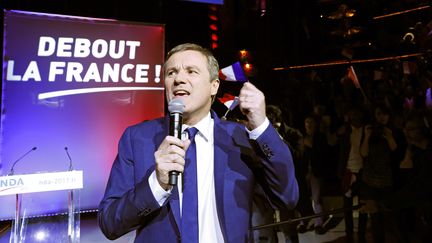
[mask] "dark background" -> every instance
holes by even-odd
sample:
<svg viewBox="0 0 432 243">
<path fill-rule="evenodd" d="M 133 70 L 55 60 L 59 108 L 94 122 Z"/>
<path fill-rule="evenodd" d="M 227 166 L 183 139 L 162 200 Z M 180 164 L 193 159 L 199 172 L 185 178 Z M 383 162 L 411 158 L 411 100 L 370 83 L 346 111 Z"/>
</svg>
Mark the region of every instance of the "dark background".
<svg viewBox="0 0 432 243">
<path fill-rule="evenodd" d="M 250 80 L 265 92 L 268 102 L 280 105 L 292 113 L 302 115 L 310 111 L 312 106 L 316 103 L 330 104 L 332 98 L 338 90 L 339 79 L 346 73 L 346 65 L 327 65 L 322 67 L 289 69 L 294 66 L 331 62 L 338 60 L 353 60 L 388 57 L 414 53 L 431 53 L 431 36 L 426 33 L 432 29 L 432 9 L 430 1 L 422 0 L 398 0 L 394 1 L 378 0 L 359 0 L 347 1 L 323 0 L 225 0 L 223 5 L 213 5 L 188 1 L 174 0 L 155 0 L 147 1 L 117 0 L 94 1 L 84 0 L 4 0 L 1 8 L 101 18 L 111 18 L 121 20 L 165 24 L 166 36 L 165 50 L 184 42 L 194 42 L 212 49 L 211 33 L 216 33 L 218 47 L 213 50 L 222 68 L 239 60 L 239 50 L 245 49 L 249 51 L 249 56 L 246 61 L 253 64 L 253 71 L 248 73 Z M 375 17 L 424 6 L 424 9 L 394 16 L 376 19 Z M 220 93 L 228 91 L 235 93 L 240 85 L 223 83 Z M 373 64 L 360 64 L 366 69 L 382 68 L 389 64 L 384 62 Z M 410 31 L 415 35 L 415 41 L 403 41 L 403 36 Z M 347 10 L 356 12 L 353 17 L 347 17 L 342 9 L 344 3 Z M 213 23 L 217 25 L 217 31 L 213 31 L 208 27 Z M 280 71 L 272 70 L 279 67 L 287 68 Z M 225 110 L 216 103 L 215 109 Z M 212 21 L 209 15 L 215 15 L 217 19 Z M 319 80 L 310 76 L 318 73 Z M 291 121 L 296 125 L 301 121 Z"/>
</svg>

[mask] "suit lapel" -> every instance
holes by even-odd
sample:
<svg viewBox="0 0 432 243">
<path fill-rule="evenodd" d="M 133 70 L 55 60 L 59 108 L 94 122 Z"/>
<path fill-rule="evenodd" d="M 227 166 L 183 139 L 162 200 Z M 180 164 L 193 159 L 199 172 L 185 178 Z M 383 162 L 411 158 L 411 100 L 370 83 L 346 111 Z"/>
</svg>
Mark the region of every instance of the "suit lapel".
<svg viewBox="0 0 432 243">
<path fill-rule="evenodd" d="M 225 218 L 224 205 L 224 193 L 225 171 L 227 166 L 228 158 L 228 152 L 225 148 L 229 148 L 228 143 L 230 137 L 225 128 L 220 124 L 220 120 L 215 116 L 214 116 L 214 173 L 216 200 L 218 215 L 224 237 L 227 240 L 227 232 L 226 232 L 228 228 L 226 224 Z"/>
</svg>

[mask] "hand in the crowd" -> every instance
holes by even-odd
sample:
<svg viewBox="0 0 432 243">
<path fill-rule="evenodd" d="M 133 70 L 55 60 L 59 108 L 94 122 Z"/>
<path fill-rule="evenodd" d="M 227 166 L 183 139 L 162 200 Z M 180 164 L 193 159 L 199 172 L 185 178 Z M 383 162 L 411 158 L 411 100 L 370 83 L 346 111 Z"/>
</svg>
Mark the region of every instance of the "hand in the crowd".
<svg viewBox="0 0 432 243">
<path fill-rule="evenodd" d="M 313 146 L 313 138 L 312 136 L 307 134 L 303 139 L 303 145 L 306 147 L 312 148 Z"/>
<path fill-rule="evenodd" d="M 167 136 L 160 145 L 158 149 L 154 154 L 156 165 L 156 173 L 157 179 L 162 188 L 166 190 L 170 189 L 169 180 L 169 172 L 174 171 L 183 172 L 185 163 L 185 155 L 188 148 L 190 144 L 190 140 L 185 140 L 183 141 L 175 137 L 171 136 Z"/>
<path fill-rule="evenodd" d="M 321 119 L 320 128 L 321 131 L 324 132 L 328 132 L 331 126 L 331 117 L 328 115 L 323 115 Z"/>
<path fill-rule="evenodd" d="M 366 125 L 365 128 L 365 137 L 368 138 L 370 137 L 373 131 L 373 126 L 371 125 Z"/>
<path fill-rule="evenodd" d="M 246 116 L 248 120 L 246 125 L 249 130 L 253 130 L 259 126 L 265 121 L 266 117 L 266 112 L 265 97 L 263 93 L 252 84 L 249 82 L 245 82 L 243 86 L 240 91 L 239 98 L 239 106 L 242 113 Z"/>
<path fill-rule="evenodd" d="M 361 205 L 362 204 L 364 204 L 360 207 L 359 212 L 364 213 L 374 213 L 378 212 L 378 206 L 376 201 L 374 200 L 360 200 Z"/>
<path fill-rule="evenodd" d="M 340 127 L 336 130 L 336 134 L 337 136 L 341 136 L 345 134 L 347 131 L 347 130 L 346 126 L 342 126 Z"/>
<path fill-rule="evenodd" d="M 400 162 L 399 167 L 401 169 L 412 169 L 414 165 L 412 159 L 412 155 L 411 148 L 409 147 L 407 147 L 405 153 L 405 155 L 402 161 Z"/>
<path fill-rule="evenodd" d="M 386 140 L 390 139 L 394 139 L 393 138 L 392 130 L 390 128 L 386 127 L 384 127 L 383 130 L 383 134 L 384 138 L 388 139 Z"/>
</svg>

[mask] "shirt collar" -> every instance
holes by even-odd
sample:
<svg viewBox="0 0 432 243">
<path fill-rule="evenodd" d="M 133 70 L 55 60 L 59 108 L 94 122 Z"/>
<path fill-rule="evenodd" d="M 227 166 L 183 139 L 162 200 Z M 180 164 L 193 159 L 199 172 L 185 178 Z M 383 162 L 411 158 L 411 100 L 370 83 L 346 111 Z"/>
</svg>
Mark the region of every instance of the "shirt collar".
<svg viewBox="0 0 432 243">
<path fill-rule="evenodd" d="M 192 127 L 198 128 L 197 129 L 199 130 L 199 134 L 201 134 L 206 140 L 210 140 L 209 139 L 213 130 L 212 128 L 213 122 L 210 112 L 205 116 L 205 117 Z M 184 132 L 189 126 L 185 124 L 183 124 L 182 128 L 182 132 Z"/>
</svg>

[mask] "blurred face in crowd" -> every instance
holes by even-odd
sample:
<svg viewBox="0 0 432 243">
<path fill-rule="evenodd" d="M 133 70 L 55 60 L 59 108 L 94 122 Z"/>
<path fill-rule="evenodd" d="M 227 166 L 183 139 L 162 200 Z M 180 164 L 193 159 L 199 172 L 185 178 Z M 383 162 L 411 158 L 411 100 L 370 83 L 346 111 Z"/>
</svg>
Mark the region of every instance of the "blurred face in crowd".
<svg viewBox="0 0 432 243">
<path fill-rule="evenodd" d="M 312 118 L 311 117 L 307 117 L 304 122 L 306 133 L 310 134 L 315 132 L 315 131 L 317 127 L 317 122 Z"/>
<path fill-rule="evenodd" d="M 388 123 L 390 116 L 390 115 L 379 108 L 378 107 L 375 111 L 375 118 L 377 122 L 378 123 L 384 125 L 386 125 Z"/>
<path fill-rule="evenodd" d="M 182 99 L 185 106 L 183 117 L 185 123 L 191 125 L 195 124 L 208 114 L 210 110 L 212 102 L 212 98 L 217 92 L 219 85 L 219 79 L 212 79 L 208 67 L 207 57 L 198 51 L 192 50 L 187 50 L 174 53 L 174 54 L 169 57 L 164 66 L 165 74 L 165 85 L 167 101 L 169 102 L 173 99 L 177 98 Z"/>
<path fill-rule="evenodd" d="M 325 106 L 321 105 L 315 105 L 313 108 L 314 115 L 315 114 L 319 116 L 323 116 L 324 115 L 326 110 Z"/>
<path fill-rule="evenodd" d="M 427 130 L 425 129 L 423 129 L 423 124 L 420 124 L 420 121 L 412 120 L 411 121 L 407 121 L 404 128 L 404 132 L 407 142 L 411 144 L 415 144 L 415 143 L 420 141 L 426 137 L 426 134 L 423 133 Z"/>
</svg>

